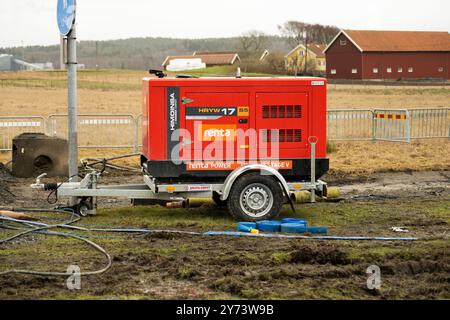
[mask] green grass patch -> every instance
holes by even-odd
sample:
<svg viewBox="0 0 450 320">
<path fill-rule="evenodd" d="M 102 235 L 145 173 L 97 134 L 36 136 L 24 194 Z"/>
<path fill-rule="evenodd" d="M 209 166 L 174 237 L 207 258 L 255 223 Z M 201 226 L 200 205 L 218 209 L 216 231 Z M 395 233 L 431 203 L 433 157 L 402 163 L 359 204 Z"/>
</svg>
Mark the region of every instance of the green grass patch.
<svg viewBox="0 0 450 320">
<path fill-rule="evenodd" d="M 281 265 L 285 263 L 289 263 L 290 262 L 292 258 L 292 254 L 289 252 L 276 252 L 271 255 L 271 260 L 274 264 L 279 265 Z"/>
<path fill-rule="evenodd" d="M 83 224 L 88 226 L 103 225 L 114 227 L 122 227 L 127 226 L 136 228 L 181 229 L 195 229 L 200 231 L 217 230 L 225 230 L 234 227 L 235 222 L 227 213 L 225 209 L 212 206 L 204 206 L 199 208 L 187 209 L 169 209 L 159 206 L 144 206 L 140 207 L 134 207 L 115 209 L 100 209 L 97 215 L 83 220 Z"/>
<path fill-rule="evenodd" d="M 446 201 L 448 202 L 443 202 L 443 203 L 437 206 L 434 206 L 430 208 L 430 216 L 441 219 L 447 222 L 448 223 L 450 223 L 450 201 Z"/>
<path fill-rule="evenodd" d="M 327 141 L 327 146 L 326 150 L 327 154 L 331 154 L 336 152 L 337 151 L 337 147 L 335 143 L 330 141 Z"/>
</svg>

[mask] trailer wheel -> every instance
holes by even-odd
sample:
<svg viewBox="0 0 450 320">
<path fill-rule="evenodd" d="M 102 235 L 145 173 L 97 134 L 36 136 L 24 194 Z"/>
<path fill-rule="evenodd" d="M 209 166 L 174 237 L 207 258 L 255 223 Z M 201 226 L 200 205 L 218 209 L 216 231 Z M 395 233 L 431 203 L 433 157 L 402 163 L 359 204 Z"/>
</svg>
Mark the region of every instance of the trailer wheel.
<svg viewBox="0 0 450 320">
<path fill-rule="evenodd" d="M 272 219 L 279 215 L 279 213 L 283 205 L 284 199 L 283 192 L 278 182 L 272 176 L 264 176 L 259 173 L 249 173 L 239 178 L 234 184 L 231 190 L 228 200 L 228 210 L 233 217 L 240 221 L 259 221 Z"/>
<path fill-rule="evenodd" d="M 220 195 L 216 192 L 213 192 L 212 197 L 213 200 L 218 207 L 225 207 L 227 205 L 227 201 L 225 199 L 225 201 L 220 199 Z"/>
<path fill-rule="evenodd" d="M 92 202 L 91 203 L 92 199 L 90 198 L 83 198 L 78 204 L 77 206 L 76 204 L 75 211 L 76 213 L 83 217 L 87 217 L 88 216 L 90 211 L 93 209 Z"/>
<path fill-rule="evenodd" d="M 76 208 L 76 212 L 83 217 L 87 217 L 89 213 L 90 209 L 91 211 L 90 204 L 88 203 L 83 201 L 79 203 Z"/>
</svg>

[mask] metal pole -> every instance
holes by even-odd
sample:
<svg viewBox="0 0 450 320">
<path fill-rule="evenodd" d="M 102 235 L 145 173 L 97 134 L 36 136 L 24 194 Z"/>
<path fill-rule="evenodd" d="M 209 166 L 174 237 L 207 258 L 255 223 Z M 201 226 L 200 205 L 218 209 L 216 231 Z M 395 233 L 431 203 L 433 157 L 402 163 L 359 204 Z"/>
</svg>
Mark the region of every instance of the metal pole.
<svg viewBox="0 0 450 320">
<path fill-rule="evenodd" d="M 305 33 L 305 66 L 304 75 L 307 75 L 308 69 L 307 71 L 308 57 L 308 36 L 306 30 Z"/>
<path fill-rule="evenodd" d="M 21 41 L 22 47 L 22 61 L 25 61 L 25 49 L 24 42 L 23 40 Z"/>
<path fill-rule="evenodd" d="M 64 36 L 61 35 L 60 38 L 60 70 L 65 70 L 64 52 L 65 50 L 65 41 Z"/>
<path fill-rule="evenodd" d="M 74 182 L 78 181 L 78 172 L 77 127 L 77 65 L 76 42 L 76 29 L 75 25 L 68 36 L 67 45 L 67 59 L 68 81 L 68 132 L 69 154 L 69 177 L 70 181 Z M 78 198 L 71 198 L 71 205 L 75 205 Z"/>
<path fill-rule="evenodd" d="M 311 142 L 311 182 L 314 186 L 316 182 L 316 145 L 317 141 L 313 142 Z M 316 202 L 315 193 L 315 186 L 311 191 L 311 203 L 315 203 Z"/>
</svg>

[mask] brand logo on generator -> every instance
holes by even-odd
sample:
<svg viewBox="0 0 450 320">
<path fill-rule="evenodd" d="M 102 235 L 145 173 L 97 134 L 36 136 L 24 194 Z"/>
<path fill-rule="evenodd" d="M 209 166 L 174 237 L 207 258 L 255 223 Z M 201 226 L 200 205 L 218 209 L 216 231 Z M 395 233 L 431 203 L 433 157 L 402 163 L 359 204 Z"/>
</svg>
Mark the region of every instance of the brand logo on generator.
<svg viewBox="0 0 450 320">
<path fill-rule="evenodd" d="M 237 125 L 216 125 L 201 124 L 199 127 L 199 141 L 233 141 L 236 139 L 236 135 Z"/>
</svg>

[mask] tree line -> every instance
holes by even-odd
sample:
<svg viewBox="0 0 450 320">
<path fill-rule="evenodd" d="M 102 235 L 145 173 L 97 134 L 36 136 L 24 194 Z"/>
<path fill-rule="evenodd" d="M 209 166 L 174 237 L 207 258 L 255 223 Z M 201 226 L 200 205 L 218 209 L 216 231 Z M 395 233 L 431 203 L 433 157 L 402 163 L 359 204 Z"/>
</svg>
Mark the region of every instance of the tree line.
<svg viewBox="0 0 450 320">
<path fill-rule="evenodd" d="M 305 40 L 303 36 L 306 32 L 308 38 L 308 43 L 314 42 L 322 44 L 329 42 L 340 31 L 337 27 L 306 23 L 295 21 L 289 21 L 279 26 L 280 35 L 269 35 L 259 31 L 251 31 L 244 33 L 239 37 L 198 39 L 180 39 L 156 37 L 134 38 L 105 41 L 80 41 L 77 48 L 78 62 L 89 68 L 143 69 L 154 68 L 160 68 L 167 55 L 190 55 L 196 51 L 231 51 L 239 53 L 247 68 L 254 69 L 262 64 L 257 62 L 266 49 L 271 53 L 267 58 L 265 64 L 272 64 L 274 69 L 278 69 L 282 67 L 284 55 L 297 45 Z M 24 49 L 20 47 L 0 49 L 0 53 L 11 54 L 28 62 L 52 62 L 55 68 L 59 68 L 59 45 L 51 46 L 29 46 Z"/>
</svg>

